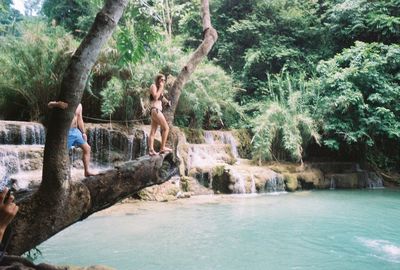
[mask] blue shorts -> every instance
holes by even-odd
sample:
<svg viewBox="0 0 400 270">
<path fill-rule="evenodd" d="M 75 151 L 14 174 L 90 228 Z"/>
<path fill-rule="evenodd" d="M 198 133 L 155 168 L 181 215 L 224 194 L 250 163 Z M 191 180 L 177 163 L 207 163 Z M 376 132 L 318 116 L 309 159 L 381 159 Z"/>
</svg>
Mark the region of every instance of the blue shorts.
<svg viewBox="0 0 400 270">
<path fill-rule="evenodd" d="M 77 128 L 70 128 L 69 131 L 68 135 L 67 144 L 68 149 L 70 149 L 73 147 L 71 146 L 76 146 L 80 147 L 82 145 L 86 143 L 86 142 L 83 138 L 81 131 Z"/>
</svg>

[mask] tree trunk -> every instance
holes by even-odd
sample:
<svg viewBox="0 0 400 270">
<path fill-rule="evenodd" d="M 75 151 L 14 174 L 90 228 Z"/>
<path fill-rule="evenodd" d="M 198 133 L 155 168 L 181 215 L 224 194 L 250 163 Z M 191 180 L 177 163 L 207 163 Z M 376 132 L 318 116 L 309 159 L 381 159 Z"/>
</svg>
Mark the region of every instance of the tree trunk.
<svg viewBox="0 0 400 270">
<path fill-rule="evenodd" d="M 207 56 L 213 45 L 216 41 L 218 37 L 216 30 L 212 27 L 211 23 L 209 7 L 209 0 L 202 0 L 201 6 L 202 8 L 202 17 L 203 33 L 204 39 L 200 45 L 193 54 L 186 65 L 182 69 L 180 73 L 176 79 L 172 87 L 169 91 L 170 99 L 172 101 L 172 105 L 166 110 L 165 110 L 164 114 L 170 126 L 173 124 L 174 120 L 175 113 L 179 100 L 182 90 L 187 81 L 196 68 L 203 58 Z"/>
<path fill-rule="evenodd" d="M 69 179 L 69 162 L 66 145 L 67 133 L 77 106 L 80 102 L 87 79 L 102 47 L 112 34 L 129 0 L 107 0 L 103 8 L 97 15 L 95 21 L 87 35 L 71 59 L 62 81 L 59 100 L 69 103 L 67 110 L 53 109 L 47 131 L 44 156 L 42 182 L 37 193 L 26 203 L 22 203 L 18 214 L 15 220 L 15 229 L 16 233 L 12 239 L 12 246 L 11 253 L 20 254 L 34 247 L 52 235 L 79 219 L 83 212 L 87 212 L 91 206 L 89 189 L 81 183 L 71 183 Z M 78 200 L 79 196 L 83 198 Z"/>
<path fill-rule="evenodd" d="M 20 208 L 20 212 L 14 224 L 13 237 L 8 250 L 9 253 L 19 255 L 33 248 L 39 244 L 65 228 L 75 223 L 88 217 L 89 215 L 113 205 L 119 201 L 134 194 L 141 189 L 156 184 L 160 184 L 166 181 L 178 172 L 178 169 L 174 163 L 172 153 L 151 158 L 147 156 L 134 161 L 127 162 L 121 166 L 98 175 L 86 178 L 81 181 L 69 183 L 69 188 L 63 192 L 63 195 L 58 202 L 50 201 L 45 198 L 47 194 L 36 193 L 29 198 L 19 203 Z"/>
</svg>

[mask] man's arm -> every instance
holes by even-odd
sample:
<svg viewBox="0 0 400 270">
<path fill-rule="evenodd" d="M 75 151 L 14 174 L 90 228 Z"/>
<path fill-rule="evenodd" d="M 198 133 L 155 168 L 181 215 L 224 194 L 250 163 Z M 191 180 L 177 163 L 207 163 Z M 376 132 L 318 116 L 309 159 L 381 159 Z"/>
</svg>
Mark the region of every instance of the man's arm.
<svg viewBox="0 0 400 270">
<path fill-rule="evenodd" d="M 79 104 L 76 110 L 77 122 L 77 126 L 79 130 L 80 130 L 85 141 L 87 141 L 87 137 L 85 133 L 85 131 L 83 117 L 82 113 L 83 109 L 81 104 Z"/>
</svg>

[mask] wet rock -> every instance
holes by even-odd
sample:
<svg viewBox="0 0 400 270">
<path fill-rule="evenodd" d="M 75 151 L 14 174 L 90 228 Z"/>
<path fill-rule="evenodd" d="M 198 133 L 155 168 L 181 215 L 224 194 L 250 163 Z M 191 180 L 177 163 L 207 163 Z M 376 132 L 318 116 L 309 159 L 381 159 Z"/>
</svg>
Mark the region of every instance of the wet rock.
<svg viewBox="0 0 400 270">
<path fill-rule="evenodd" d="M 90 266 L 86 267 L 64 266 L 55 266 L 43 263 L 36 265 L 30 261 L 22 257 L 16 256 L 10 256 L 6 255 L 0 263 L 0 269 L 9 270 L 116 270 L 110 267 L 98 265 Z"/>
</svg>

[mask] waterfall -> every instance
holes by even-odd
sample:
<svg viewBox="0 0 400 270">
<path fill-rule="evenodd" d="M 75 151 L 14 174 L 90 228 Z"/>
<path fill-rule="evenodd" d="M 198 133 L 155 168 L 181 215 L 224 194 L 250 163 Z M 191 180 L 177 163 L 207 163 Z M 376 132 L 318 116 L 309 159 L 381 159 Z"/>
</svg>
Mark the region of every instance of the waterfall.
<svg viewBox="0 0 400 270">
<path fill-rule="evenodd" d="M 143 156 L 147 154 L 148 150 L 148 137 L 147 133 L 143 131 L 143 137 L 140 144 L 140 155 Z"/>
<path fill-rule="evenodd" d="M 127 140 L 128 145 L 127 150 L 127 160 L 132 160 L 132 159 L 134 155 L 134 136 L 129 136 Z"/>
<path fill-rule="evenodd" d="M 4 121 L 0 121 L 0 144 L 27 145 L 43 145 L 45 141 L 45 130 L 42 124 L 36 123 L 26 122 Z"/>
<path fill-rule="evenodd" d="M 256 193 L 256 189 L 254 176 L 255 175 L 251 174 L 251 193 Z"/>
<path fill-rule="evenodd" d="M 107 130 L 108 132 L 107 136 L 108 134 L 108 164 L 111 164 L 111 158 L 112 142 L 112 135 L 111 130 Z"/>
<path fill-rule="evenodd" d="M 19 144 L 25 145 L 26 143 L 27 131 L 26 126 L 22 126 L 20 130 L 21 138 L 21 143 Z"/>
<path fill-rule="evenodd" d="M 210 131 L 204 131 L 204 136 L 206 145 L 207 144 L 213 144 L 215 143 L 213 133 Z"/>
<path fill-rule="evenodd" d="M 332 176 L 330 179 L 330 190 L 335 190 L 336 188 L 336 182 L 334 178 Z"/>
<path fill-rule="evenodd" d="M 246 185 L 245 176 L 242 175 L 238 173 L 233 173 L 235 172 L 231 171 L 231 177 L 233 177 L 235 181 L 234 185 L 233 186 L 233 193 L 238 194 L 245 194 L 246 192 Z"/>
<path fill-rule="evenodd" d="M 9 150 L 4 150 L 0 151 L 0 165 L 3 169 L 6 174 L 13 174 L 17 173 L 21 171 L 21 167 L 19 154 L 17 150 L 16 150 L 14 146 L 13 149 Z"/>
<path fill-rule="evenodd" d="M 100 128 L 96 127 L 88 129 L 88 142 L 91 147 L 91 162 L 98 163 L 105 163 L 110 164 L 111 157 L 112 141 L 112 136 L 110 130 L 104 128 Z"/>
<path fill-rule="evenodd" d="M 0 144 L 8 144 L 10 140 L 10 133 L 9 129 L 4 128 L 6 127 L 1 127 L 3 128 L 0 131 Z"/>
<path fill-rule="evenodd" d="M 223 135 L 222 139 L 225 144 L 227 144 L 231 145 L 232 151 L 232 153 L 235 158 L 239 158 L 239 156 L 237 148 L 237 143 L 233 136 L 230 132 L 224 132 Z"/>
<path fill-rule="evenodd" d="M 384 188 L 383 183 L 383 182 L 382 178 L 377 175 L 376 173 L 371 172 L 369 173 L 368 174 L 367 183 L 367 187 L 370 189 L 377 189 Z"/>
<path fill-rule="evenodd" d="M 238 160 L 240 157 L 238 153 L 237 146 L 238 145 L 234 137 L 231 132 L 227 131 L 204 131 L 204 136 L 205 144 L 214 146 L 222 144 L 229 145 L 231 149 L 230 150 L 231 155 L 235 158 L 237 164 L 239 163 Z"/>
<path fill-rule="evenodd" d="M 281 192 L 285 191 L 285 187 L 284 180 L 282 176 L 278 174 L 276 174 L 266 182 L 265 188 L 266 192 Z"/>
</svg>

